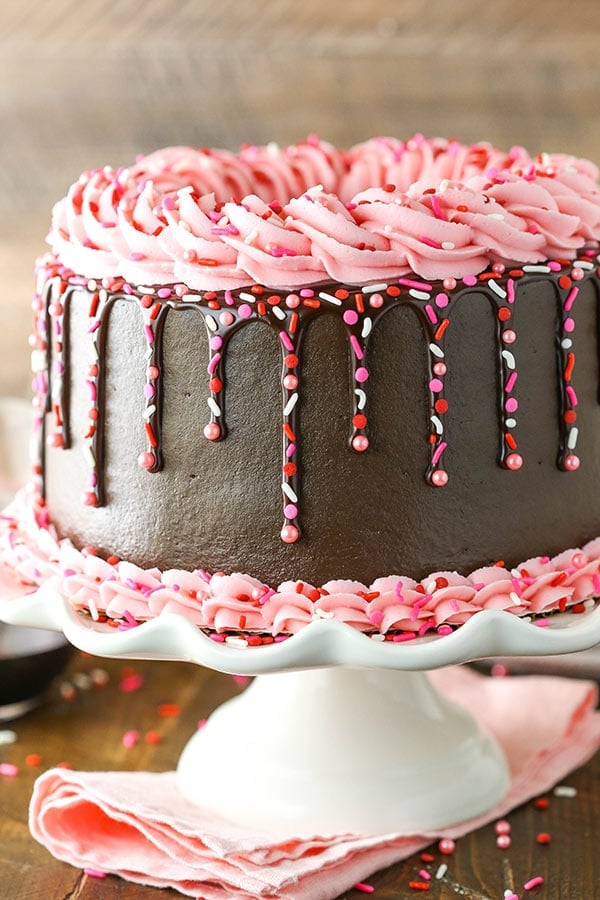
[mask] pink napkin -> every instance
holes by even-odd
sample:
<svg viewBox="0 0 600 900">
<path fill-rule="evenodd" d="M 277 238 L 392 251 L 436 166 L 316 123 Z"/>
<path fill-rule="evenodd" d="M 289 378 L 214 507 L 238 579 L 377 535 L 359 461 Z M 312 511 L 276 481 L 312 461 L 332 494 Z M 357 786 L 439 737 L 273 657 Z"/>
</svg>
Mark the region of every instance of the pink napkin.
<svg viewBox="0 0 600 900">
<path fill-rule="evenodd" d="M 331 900 L 371 874 L 416 852 L 441 834 L 410 835 L 392 834 L 376 836 L 342 835 L 301 839 L 285 833 L 278 839 L 244 829 L 206 813 L 178 793 L 174 773 L 86 772 L 52 769 L 40 776 L 35 783 L 30 809 L 30 832 L 56 857 L 78 867 L 113 873 L 140 884 L 172 888 L 187 896 L 212 900 L 274 896 L 299 900 Z M 514 807 L 552 787 L 570 771 L 588 760 L 600 746 L 600 713 L 594 711 L 597 691 L 593 683 L 552 677 L 489 678 L 464 668 L 451 668 L 429 674 L 439 692 L 467 708 L 497 738 L 507 755 L 512 777 L 510 789 L 503 801 L 484 815 L 444 830 L 443 836 L 455 838 L 507 814 Z"/>
</svg>

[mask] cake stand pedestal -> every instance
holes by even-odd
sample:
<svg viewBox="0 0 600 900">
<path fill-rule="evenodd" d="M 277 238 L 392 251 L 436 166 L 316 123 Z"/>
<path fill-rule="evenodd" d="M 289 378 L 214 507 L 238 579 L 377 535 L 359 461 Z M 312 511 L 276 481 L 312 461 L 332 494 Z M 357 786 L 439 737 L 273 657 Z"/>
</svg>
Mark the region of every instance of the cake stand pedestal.
<svg viewBox="0 0 600 900">
<path fill-rule="evenodd" d="M 401 644 L 376 641 L 335 620 L 316 620 L 298 634 L 280 643 L 257 647 L 215 643 L 184 618 L 171 613 L 122 632 L 77 613 L 49 584 L 21 600 L 0 601 L 0 619 L 10 623 L 62 630 L 69 641 L 85 652 L 106 657 L 188 661 L 224 672 L 259 676 L 244 693 L 220 707 L 186 745 L 178 766 L 179 785 L 188 798 L 230 820 L 267 832 L 296 834 L 422 832 L 439 830 L 482 813 L 501 799 L 508 786 L 507 765 L 494 740 L 462 709 L 441 697 L 424 674 L 427 670 L 492 656 L 543 655 L 585 650 L 600 642 L 600 606 L 581 614 L 555 614 L 545 628 L 500 611 L 482 611 L 450 635 L 425 637 Z"/>
</svg>

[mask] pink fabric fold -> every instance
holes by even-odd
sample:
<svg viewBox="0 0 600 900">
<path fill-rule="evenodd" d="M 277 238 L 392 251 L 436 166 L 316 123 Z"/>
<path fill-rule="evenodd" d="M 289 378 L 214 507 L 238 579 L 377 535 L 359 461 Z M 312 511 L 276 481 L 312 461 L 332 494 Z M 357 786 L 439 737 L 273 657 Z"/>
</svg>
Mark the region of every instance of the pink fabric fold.
<svg viewBox="0 0 600 900">
<path fill-rule="evenodd" d="M 500 742 L 509 762 L 512 783 L 504 799 L 485 814 L 434 834 L 338 835 L 303 838 L 283 833 L 278 839 L 242 828 L 205 812 L 178 793 L 174 773 L 86 772 L 52 769 L 40 776 L 35 783 L 30 809 L 30 832 L 56 857 L 78 867 L 115 874 L 139 884 L 173 888 L 186 896 L 216 900 L 228 898 L 281 897 L 296 900 L 330 900 L 376 871 L 413 854 L 440 836 L 457 838 L 504 815 L 527 800 L 546 791 L 587 760 L 600 748 L 600 713 L 595 711 L 597 693 L 594 683 L 551 677 L 489 678 L 459 666 L 429 674 L 436 688 L 446 697 L 464 706 Z"/>
</svg>

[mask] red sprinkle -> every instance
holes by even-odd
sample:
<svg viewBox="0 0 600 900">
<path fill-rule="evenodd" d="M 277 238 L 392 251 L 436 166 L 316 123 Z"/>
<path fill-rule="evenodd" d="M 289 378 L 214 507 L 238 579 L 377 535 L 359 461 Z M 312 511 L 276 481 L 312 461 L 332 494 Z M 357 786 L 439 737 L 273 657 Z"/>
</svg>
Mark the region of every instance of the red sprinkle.
<svg viewBox="0 0 600 900">
<path fill-rule="evenodd" d="M 429 882 L 419 881 L 410 881 L 409 886 L 412 890 L 427 891 L 431 888 Z"/>
<path fill-rule="evenodd" d="M 149 730 L 145 735 L 145 742 L 150 745 L 155 745 L 161 742 L 161 736 L 159 732 L 153 730 Z"/>
<path fill-rule="evenodd" d="M 435 857 L 434 855 L 430 853 L 425 851 L 420 854 L 420 858 L 423 862 L 430 863 L 434 862 L 435 861 Z"/>
<path fill-rule="evenodd" d="M 36 753 L 30 753 L 26 756 L 25 761 L 26 765 L 32 767 L 36 767 L 40 765 L 42 761 L 41 755 Z"/>
<path fill-rule="evenodd" d="M 549 833 L 542 832 L 537 835 L 536 839 L 537 843 L 542 845 L 546 845 L 550 844 L 552 839 Z"/>
<path fill-rule="evenodd" d="M 161 717 L 168 718 L 173 718 L 179 715 L 181 710 L 179 704 L 173 703 L 163 703 L 158 706 L 158 712 Z"/>
<path fill-rule="evenodd" d="M 550 800 L 546 797 L 542 796 L 537 798 L 533 801 L 534 806 L 538 809 L 547 809 L 550 805 Z"/>
</svg>

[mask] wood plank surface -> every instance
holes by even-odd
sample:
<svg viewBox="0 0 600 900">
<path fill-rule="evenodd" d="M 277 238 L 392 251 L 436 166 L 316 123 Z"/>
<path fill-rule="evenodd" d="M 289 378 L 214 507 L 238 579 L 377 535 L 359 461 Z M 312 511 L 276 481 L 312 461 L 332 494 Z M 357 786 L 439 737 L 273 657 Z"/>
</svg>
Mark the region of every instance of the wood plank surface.
<svg viewBox="0 0 600 900">
<path fill-rule="evenodd" d="M 9 726 L 19 735 L 16 744 L 0 747 L 0 761 L 17 764 L 21 773 L 13 778 L 0 778 L 0 896 L 9 900 L 173 900 L 180 894 L 131 884 L 113 876 L 100 880 L 58 861 L 32 839 L 27 828 L 27 810 L 34 777 L 47 768 L 65 762 L 81 770 L 166 771 L 173 769 L 185 744 L 198 725 L 215 707 L 244 688 L 231 677 L 189 664 L 101 660 L 77 652 L 68 670 L 50 690 L 48 701 L 35 712 Z M 423 881 L 418 872 L 425 867 L 433 876 L 426 896 L 432 900 L 502 900 L 505 889 L 512 888 L 520 896 L 540 900 L 597 900 L 600 896 L 600 858 L 597 852 L 597 838 L 600 831 L 600 754 L 591 763 L 565 781 L 578 790 L 575 798 L 549 796 L 550 807 L 540 811 L 531 802 L 508 816 L 512 829 L 512 847 L 507 851 L 498 850 L 492 824 L 456 842 L 454 855 L 443 857 L 433 844 L 434 862 L 425 864 L 416 856 L 367 878 L 377 900 L 405 900 L 422 895 L 408 886 L 412 880 Z M 110 675 L 105 688 L 75 689 L 73 700 L 62 699 L 61 687 L 78 681 L 99 666 Z M 124 673 L 140 675 L 143 683 L 139 690 L 125 693 L 121 688 Z M 546 878 L 544 887 L 524 895 L 523 884 L 537 873 Z M 140 742 L 128 750 L 121 743 L 125 730 L 139 730 Z M 160 705 L 178 703 L 181 712 L 175 717 L 160 716 Z M 28 767 L 25 761 L 29 753 L 39 753 L 43 759 L 37 768 Z M 554 840 L 546 847 L 535 842 L 539 832 L 549 832 Z M 150 730 L 159 732 L 160 743 L 148 744 L 144 738 Z M 358 900 L 366 895 L 356 890 L 345 893 L 343 900 Z M 449 866 L 445 876 L 438 880 L 434 875 L 443 861 Z"/>
<path fill-rule="evenodd" d="M 303 0 L 219 0 L 53 0 L 3 0 L 0 15 L 0 394 L 29 394 L 28 348 L 33 258 L 42 251 L 52 205 L 84 168 L 130 162 L 137 153 L 176 143 L 237 148 L 242 142 L 293 142 L 313 132 L 344 147 L 378 133 L 404 137 L 418 131 L 471 141 L 486 139 L 504 147 L 520 142 L 532 151 L 563 150 L 600 161 L 600 4 L 595 0 L 566 4 L 560 0 L 498 0 L 494 3 L 439 0 Z M 0 759 L 21 765 L 19 777 L 0 781 L 0 895 L 15 900 L 126 900 L 178 896 L 128 884 L 115 878 L 95 881 L 56 861 L 29 837 L 25 813 L 35 772 L 23 765 L 27 752 L 41 751 L 44 768 L 68 759 L 77 768 L 171 769 L 197 721 L 240 688 L 226 676 L 179 663 L 134 663 L 146 682 L 139 692 L 125 695 L 118 687 L 123 663 L 75 656 L 69 677 L 102 664 L 112 677 L 106 690 L 78 691 L 71 704 L 61 699 L 56 686 L 47 705 L 16 724 L 18 743 L 0 749 Z M 509 886 L 521 895 L 523 882 L 538 871 L 548 879 L 545 887 L 530 895 L 550 900 L 595 900 L 600 897 L 600 872 L 596 845 L 600 827 L 600 757 L 568 780 L 579 789 L 576 800 L 556 799 L 543 814 L 530 804 L 512 815 L 513 845 L 508 854 L 497 850 L 491 827 L 459 841 L 445 880 L 432 882 L 428 895 L 433 900 L 497 900 Z M 382 899 L 419 896 L 407 886 L 422 866 L 415 858 L 369 879 Z M 160 729 L 162 742 L 124 750 L 120 739 L 127 728 Z M 182 705 L 178 719 L 158 719 L 157 704 L 175 700 Z M 553 833 L 553 844 L 542 848 L 534 841 L 539 829 Z M 365 896 L 351 891 L 346 900 Z"/>
</svg>

